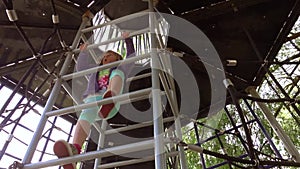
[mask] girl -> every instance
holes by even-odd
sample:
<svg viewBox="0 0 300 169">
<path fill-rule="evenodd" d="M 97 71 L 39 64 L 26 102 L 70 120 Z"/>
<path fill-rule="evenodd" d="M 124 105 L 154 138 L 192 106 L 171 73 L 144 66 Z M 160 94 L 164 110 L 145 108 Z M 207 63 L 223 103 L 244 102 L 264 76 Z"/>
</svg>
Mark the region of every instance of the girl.
<svg viewBox="0 0 300 169">
<path fill-rule="evenodd" d="M 120 106 L 118 103 L 109 103 L 111 104 L 102 105 L 100 108 L 96 106 L 82 110 L 82 111 L 77 122 L 74 136 L 72 144 L 69 143 L 63 140 L 56 141 L 53 148 L 54 152 L 59 158 L 66 157 L 78 154 L 81 152 L 81 147 L 88 135 L 90 131 L 91 126 L 96 120 L 105 119 L 110 119 L 116 115 Z M 87 88 L 83 95 L 84 103 L 88 103 L 97 101 L 105 98 L 110 97 L 121 94 L 123 91 L 123 87 L 126 76 L 129 71 L 133 67 L 134 63 L 130 63 L 128 64 L 123 64 L 117 67 L 100 71 L 89 75 L 89 79 L 88 83 Z M 87 45 L 85 44 L 80 47 L 81 51 L 78 58 L 77 63 L 77 70 L 79 71 L 97 66 L 96 64 L 89 64 L 87 57 L 89 57 L 89 53 L 85 50 Z M 121 60 L 122 56 L 119 54 L 110 50 L 105 52 L 101 58 L 100 65 L 104 65 L 110 63 Z M 126 58 L 133 57 L 135 52 L 132 39 L 127 37 L 129 37 L 129 33 L 122 33 L 122 37 L 125 39 L 127 54 Z M 75 169 L 75 163 L 63 165 L 64 169 Z"/>
</svg>

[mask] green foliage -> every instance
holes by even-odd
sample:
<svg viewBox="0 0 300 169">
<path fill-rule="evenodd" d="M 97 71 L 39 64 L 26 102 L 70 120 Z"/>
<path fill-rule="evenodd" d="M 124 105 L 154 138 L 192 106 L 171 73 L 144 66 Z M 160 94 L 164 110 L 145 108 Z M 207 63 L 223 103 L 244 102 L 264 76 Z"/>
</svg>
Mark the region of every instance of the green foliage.
<svg viewBox="0 0 300 169">
<path fill-rule="evenodd" d="M 232 129 L 233 125 L 225 112 L 222 111 L 217 114 L 197 121 L 207 126 L 197 125 L 201 142 L 201 147 L 210 151 L 231 156 L 238 157 L 246 154 L 246 152 L 241 141 L 237 136 L 235 130 L 225 133 L 223 132 Z M 295 64 L 272 64 L 269 68 L 270 72 L 274 75 L 276 79 L 272 79 L 269 75 L 265 75 L 264 80 L 257 90 L 260 96 L 265 99 L 287 98 L 288 94 L 289 98 L 300 99 L 300 72 L 299 65 Z M 276 102 L 265 104 L 274 115 L 284 131 L 290 138 L 297 149 L 300 150 L 300 114 L 295 110 L 295 106 L 300 111 L 300 104 L 294 104 L 290 102 Z M 247 125 L 248 130 L 249 129 L 254 148 L 260 160 L 273 160 L 276 156 L 260 126 L 255 122 Z M 291 157 L 284 147 L 284 145 L 275 132 L 257 103 L 249 101 L 251 107 L 260 120 L 261 123 L 271 138 L 279 152 L 280 152 L 284 159 L 290 159 Z M 275 61 L 288 61 L 299 62 L 300 60 L 299 54 L 300 42 L 300 37 L 298 37 L 285 43 L 277 55 Z M 199 152 L 186 151 L 189 169 L 201 169 L 202 164 Z M 184 142 L 191 144 L 196 144 L 197 140 L 193 124 L 184 128 Z M 223 162 L 225 160 L 212 156 L 202 154 L 207 168 Z M 227 105 L 227 108 L 231 117 L 236 125 L 241 125 L 241 120 L 236 110 L 235 106 Z M 254 119 L 248 107 L 242 102 L 240 102 L 244 118 L 248 121 Z M 292 29 L 290 36 L 300 33 L 300 18 Z M 241 126 L 238 130 L 244 140 L 246 140 L 245 130 Z M 229 169 L 228 164 L 218 167 L 219 168 Z M 291 169 L 297 167 L 281 167 Z M 239 164 L 245 167 L 248 167 L 243 164 Z M 217 135 L 218 133 L 219 137 L 212 137 Z M 232 168 L 240 168 L 238 167 L 232 166 Z"/>
</svg>

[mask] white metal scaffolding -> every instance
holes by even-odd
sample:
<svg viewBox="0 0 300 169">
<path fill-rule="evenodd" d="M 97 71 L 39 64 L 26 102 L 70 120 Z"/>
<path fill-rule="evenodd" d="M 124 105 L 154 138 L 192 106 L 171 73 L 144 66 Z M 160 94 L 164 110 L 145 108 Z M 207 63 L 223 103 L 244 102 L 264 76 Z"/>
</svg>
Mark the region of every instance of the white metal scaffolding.
<svg viewBox="0 0 300 169">
<path fill-rule="evenodd" d="M 166 144 L 174 144 L 174 140 L 168 139 L 164 133 L 164 122 L 171 121 L 175 121 L 176 136 L 180 141 L 182 138 L 178 106 L 176 101 L 175 86 L 173 81 L 165 72 L 171 73 L 171 67 L 168 55 L 158 55 L 156 36 L 155 32 L 157 19 L 154 13 L 152 0 L 149 0 L 149 12 L 141 12 L 127 16 L 99 25 L 88 27 L 86 26 L 93 17 L 87 12 L 82 18 L 82 23 L 71 46 L 59 75 L 52 90 L 43 112 L 41 118 L 22 163 L 24 169 L 42 168 L 51 166 L 62 165 L 86 160 L 95 159 L 95 164 L 94 168 L 104 168 L 121 166 L 155 160 L 155 169 L 166 169 L 166 157 L 179 156 L 181 169 L 187 168 L 183 147 L 179 147 L 179 151 L 169 152 L 165 152 Z M 101 105 L 110 103 L 116 101 L 123 103 L 128 102 L 128 98 L 135 100 L 148 98 L 149 96 L 152 98 L 153 114 L 153 121 L 146 122 L 116 129 L 106 131 L 107 121 L 102 119 L 102 125 L 97 127 L 100 134 L 97 151 L 84 153 L 70 157 L 34 163 L 31 162 L 36 148 L 48 118 L 54 116 L 58 116 L 70 113 L 94 106 L 96 104 Z M 132 33 L 128 36 L 134 36 L 148 32 L 150 37 L 150 48 L 149 53 L 139 55 L 135 57 L 82 71 L 70 74 L 66 73 L 72 61 L 73 55 L 79 52 L 78 46 L 81 39 L 87 41 L 83 34 L 111 24 L 116 24 L 136 17 L 149 15 L 149 27 Z M 119 65 L 121 63 L 128 63 L 138 61 L 149 57 L 151 61 L 151 74 L 142 75 L 143 77 L 151 75 L 152 81 L 152 87 L 129 93 L 124 94 L 92 103 L 81 104 L 57 110 L 51 110 L 62 86 L 67 90 L 71 90 L 65 81 L 92 73 Z M 104 147 L 105 134 L 106 135 L 122 131 L 132 130 L 147 126 L 154 126 L 154 138 L 145 141 L 107 148 Z M 140 151 L 149 149 L 154 149 L 154 155 L 131 160 L 100 165 L 101 158 L 115 155 L 121 155 L 127 153 Z M 162 113 L 161 95 L 166 95 L 173 111 L 173 117 L 163 118 Z M 121 40 L 120 36 L 100 43 L 87 45 L 87 50 Z M 79 103 L 78 99 L 71 96 L 75 103 Z M 164 91 L 161 90 L 160 83 L 163 84 Z M 170 89 L 166 83 L 171 84 Z M 72 96 L 72 92 L 67 92 Z M 167 71 L 160 71 L 162 70 L 169 70 Z"/>
</svg>

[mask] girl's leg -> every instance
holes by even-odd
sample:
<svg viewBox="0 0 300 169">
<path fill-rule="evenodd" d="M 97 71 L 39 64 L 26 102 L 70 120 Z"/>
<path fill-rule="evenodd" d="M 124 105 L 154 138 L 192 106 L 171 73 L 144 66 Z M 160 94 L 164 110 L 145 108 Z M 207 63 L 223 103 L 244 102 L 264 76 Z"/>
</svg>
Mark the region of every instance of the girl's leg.
<svg viewBox="0 0 300 169">
<path fill-rule="evenodd" d="M 83 110 L 82 111 L 79 117 L 77 122 L 73 139 L 73 144 L 76 145 L 76 144 L 80 146 L 81 147 L 86 139 L 90 132 L 91 126 L 96 120 L 100 120 L 99 119 L 97 115 L 97 111 L 99 108 L 95 103 L 95 107 L 88 108 Z M 89 97 L 84 100 L 84 103 L 89 103 L 97 101 L 102 99 L 102 96 L 100 95 L 96 96 L 93 96 Z"/>
<path fill-rule="evenodd" d="M 55 155 L 59 158 L 67 157 L 72 156 L 78 154 L 80 154 L 81 150 L 81 147 L 83 143 L 87 137 L 87 133 L 88 133 L 90 129 L 90 123 L 84 120 L 78 120 L 76 125 L 75 134 L 73 140 L 73 144 L 71 144 L 67 142 L 64 140 L 59 140 L 55 142 L 53 149 Z M 69 164 L 63 165 L 63 168 L 66 169 L 75 169 L 76 167 L 76 163 L 71 163 Z"/>
<path fill-rule="evenodd" d="M 76 125 L 75 134 L 73 140 L 73 144 L 70 144 L 63 140 L 59 140 L 55 142 L 53 150 L 54 150 L 54 152 L 59 158 L 72 156 L 80 153 L 82 144 L 83 144 L 87 137 L 90 131 L 91 125 L 93 123 L 97 120 L 99 119 L 97 114 L 97 110 L 100 108 L 95 105 L 95 107 L 84 109 L 81 113 Z M 102 99 L 102 96 L 95 96 L 97 97 L 92 97 L 85 100 L 84 102 L 87 103 Z M 73 164 L 69 164 L 63 165 L 63 169 L 75 169 L 76 163 L 71 163 Z"/>
<path fill-rule="evenodd" d="M 76 125 L 75 132 L 73 140 L 73 144 L 76 144 L 82 146 L 87 137 L 89 133 L 91 128 L 91 124 L 88 121 L 84 120 L 78 120 Z"/>
<path fill-rule="evenodd" d="M 110 80 L 109 85 L 107 90 L 111 91 L 116 94 L 120 94 L 121 90 L 123 86 L 123 81 L 121 77 L 117 75 L 117 76 L 112 77 Z"/>
<path fill-rule="evenodd" d="M 116 69 L 111 73 L 110 78 L 109 85 L 107 91 L 104 93 L 103 98 L 103 99 L 111 97 L 117 95 L 121 94 L 123 92 L 124 78 L 125 80 L 124 73 L 120 70 Z M 99 117 L 104 119 L 113 117 L 118 111 L 118 110 L 111 111 L 115 108 L 115 104 L 113 101 L 113 103 L 102 105 L 98 113 Z"/>
</svg>

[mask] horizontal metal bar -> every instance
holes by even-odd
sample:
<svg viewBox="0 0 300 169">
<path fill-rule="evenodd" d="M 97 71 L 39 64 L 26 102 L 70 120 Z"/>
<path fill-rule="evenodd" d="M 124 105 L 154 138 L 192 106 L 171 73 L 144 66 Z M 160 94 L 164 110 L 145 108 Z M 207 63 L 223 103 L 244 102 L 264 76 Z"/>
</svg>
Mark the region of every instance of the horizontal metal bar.
<svg viewBox="0 0 300 169">
<path fill-rule="evenodd" d="M 106 164 L 102 164 L 98 166 L 99 169 L 103 169 L 110 168 L 119 167 L 129 165 L 141 163 L 146 162 L 153 161 L 155 157 L 153 156 L 149 156 L 147 157 L 146 157 L 138 159 L 134 159 L 123 161 L 115 162 Z M 171 153 L 167 153 L 167 157 L 173 157 L 178 155 L 178 152 L 169 152 Z"/>
<path fill-rule="evenodd" d="M 133 77 L 127 78 L 127 82 L 130 82 L 136 80 L 142 79 L 147 77 L 151 77 L 152 73 L 150 72 L 151 73 L 147 73 L 139 75 Z"/>
<path fill-rule="evenodd" d="M 153 125 L 153 121 L 147 121 L 149 122 L 145 122 L 137 124 L 127 126 L 118 128 L 116 129 L 112 129 L 105 131 L 105 134 L 112 134 L 126 131 L 139 128 L 145 127 Z M 163 122 L 167 122 L 174 121 L 174 117 L 167 117 L 169 118 L 165 118 L 164 117 Z"/>
<path fill-rule="evenodd" d="M 133 98 L 129 98 L 131 99 L 129 100 L 120 101 L 121 106 L 122 104 L 126 104 L 134 102 L 141 100 L 148 99 L 152 97 L 151 93 L 148 95 L 144 95 Z M 103 131 L 98 123 L 94 123 L 93 125 L 98 132 L 100 133 L 104 133 L 104 129 Z M 162 96 L 164 94 L 163 90 L 162 92 Z M 123 131 L 128 131 L 126 130 L 120 130 Z"/>
<path fill-rule="evenodd" d="M 34 169 L 47 167 L 61 165 L 78 162 L 79 161 L 91 160 L 91 159 L 107 157 L 112 156 L 117 154 L 118 155 L 140 151 L 146 150 L 150 149 L 154 147 L 154 141 L 152 140 L 149 140 L 145 141 L 118 146 L 105 149 L 98 151 L 89 152 L 82 154 L 64 158 L 49 160 L 49 161 L 27 164 L 24 165 L 23 169 Z"/>
<path fill-rule="evenodd" d="M 108 40 L 98 43 L 91 44 L 86 47 L 86 50 L 95 49 L 93 48 L 98 48 L 100 46 L 106 45 L 112 43 L 123 40 L 124 39 L 121 35 L 120 37 L 112 38 Z M 151 31 L 150 30 L 149 28 L 148 28 L 147 28 L 133 32 L 129 34 L 129 37 L 134 36 L 141 34 L 143 34 Z M 81 50 L 78 48 L 77 48 L 72 51 L 75 53 L 79 53 Z"/>
<path fill-rule="evenodd" d="M 92 30 L 100 28 L 106 26 L 120 23 L 126 21 L 136 18 L 149 14 L 149 10 L 145 10 L 140 12 L 139 12 L 121 17 L 117 19 L 110 21 L 107 22 L 103 24 L 94 26 L 88 28 L 82 29 L 82 33 L 84 33 L 92 31 Z"/>
<path fill-rule="evenodd" d="M 128 93 L 112 97 L 97 101 L 89 103 L 86 103 L 78 105 L 71 107 L 64 108 L 57 110 L 51 111 L 46 113 L 46 116 L 51 117 L 51 116 L 55 116 L 67 114 L 82 110 L 86 108 L 93 107 L 94 107 L 96 103 L 98 106 L 111 103 L 114 101 L 115 101 L 119 102 L 127 99 L 133 97 L 139 97 L 144 95 L 148 95 L 151 93 L 152 89 L 153 88 L 146 88 L 148 89 L 143 89 L 141 90 Z"/>
<path fill-rule="evenodd" d="M 112 134 L 117 132 L 126 131 L 142 127 L 150 126 L 151 124 L 150 125 L 146 125 L 145 123 L 149 123 L 148 122 L 144 122 L 141 126 L 137 127 L 132 127 L 127 126 L 116 129 L 110 129 L 113 130 L 117 130 L 115 131 L 111 131 L 107 130 L 108 133 L 104 133 L 106 134 Z M 126 100 L 120 101 L 121 106 L 122 104 L 126 104 L 134 102 L 141 100 L 148 99 L 152 98 L 152 96 L 150 92 L 149 95 L 144 95 L 133 98 L 130 98 L 130 100 Z M 105 131 L 101 129 L 100 125 L 98 123 L 94 123 L 93 125 L 95 128 L 99 133 L 103 133 L 106 132 Z M 171 117 L 168 117 L 171 119 L 166 118 L 165 120 L 166 122 L 173 121 L 175 120 Z M 162 95 L 166 94 L 162 91 L 161 94 Z M 133 124 L 136 125 L 140 125 L 138 124 Z M 151 123 L 151 121 L 149 122 L 150 123 Z M 131 124 L 130 126 L 132 126 Z M 128 129 L 126 128 L 128 127 Z"/>
<path fill-rule="evenodd" d="M 104 169 L 117 167 L 129 165 L 141 163 L 146 162 L 152 161 L 154 160 L 154 156 L 148 156 L 148 157 L 137 159 L 128 160 L 124 161 L 115 162 L 106 164 L 102 164 L 97 167 L 100 169 Z"/>
<path fill-rule="evenodd" d="M 107 64 L 92 68 L 81 71 L 66 75 L 62 76 L 62 79 L 66 81 L 71 79 L 74 78 L 80 77 L 89 74 L 106 69 L 110 68 L 115 67 L 121 64 L 127 64 L 139 60 L 143 59 L 148 58 L 150 57 L 150 53 L 146 53 L 138 56 L 133 57 L 123 60 L 122 60 Z"/>
<path fill-rule="evenodd" d="M 127 100 L 120 101 L 121 106 L 123 104 L 125 104 L 132 103 L 138 101 L 152 98 L 152 96 L 150 92 L 149 95 L 144 95 L 132 98 L 131 98 Z"/>
</svg>

